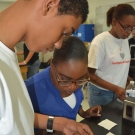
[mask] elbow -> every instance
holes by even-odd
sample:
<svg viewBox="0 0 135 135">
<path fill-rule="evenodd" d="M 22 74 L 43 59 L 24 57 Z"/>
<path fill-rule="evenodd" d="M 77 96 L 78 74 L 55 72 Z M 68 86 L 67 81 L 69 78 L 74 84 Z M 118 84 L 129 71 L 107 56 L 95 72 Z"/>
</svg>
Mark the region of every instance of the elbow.
<svg viewBox="0 0 135 135">
<path fill-rule="evenodd" d="M 98 77 L 94 74 L 89 74 L 90 80 L 92 82 L 96 82 L 97 78 Z"/>
<path fill-rule="evenodd" d="M 95 82 L 98 78 L 99 77 L 95 74 L 96 70 L 97 69 L 92 68 L 88 68 L 90 80 L 91 82 Z"/>
</svg>

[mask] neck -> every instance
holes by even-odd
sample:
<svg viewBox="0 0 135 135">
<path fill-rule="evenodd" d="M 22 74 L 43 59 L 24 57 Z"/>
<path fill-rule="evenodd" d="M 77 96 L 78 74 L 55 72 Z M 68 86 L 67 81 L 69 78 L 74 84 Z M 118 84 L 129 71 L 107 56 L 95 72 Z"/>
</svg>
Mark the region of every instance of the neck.
<svg viewBox="0 0 135 135">
<path fill-rule="evenodd" d="M 119 37 L 118 37 L 113 29 L 112 28 L 109 32 L 113 37 L 114 35 L 114 37 L 119 39 Z"/>
</svg>

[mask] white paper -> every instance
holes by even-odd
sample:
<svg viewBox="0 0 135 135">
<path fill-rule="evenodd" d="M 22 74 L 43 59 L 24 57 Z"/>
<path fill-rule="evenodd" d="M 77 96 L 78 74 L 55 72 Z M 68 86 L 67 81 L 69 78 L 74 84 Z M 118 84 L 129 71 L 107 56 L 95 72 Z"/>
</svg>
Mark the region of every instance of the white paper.
<svg viewBox="0 0 135 135">
<path fill-rule="evenodd" d="M 110 132 L 107 134 L 105 135 L 116 135 Z"/>
<path fill-rule="evenodd" d="M 117 124 L 107 119 L 104 120 L 99 123 L 98 124 L 98 125 L 103 127 L 108 130 L 109 130 L 115 126 L 117 125 Z"/>
</svg>

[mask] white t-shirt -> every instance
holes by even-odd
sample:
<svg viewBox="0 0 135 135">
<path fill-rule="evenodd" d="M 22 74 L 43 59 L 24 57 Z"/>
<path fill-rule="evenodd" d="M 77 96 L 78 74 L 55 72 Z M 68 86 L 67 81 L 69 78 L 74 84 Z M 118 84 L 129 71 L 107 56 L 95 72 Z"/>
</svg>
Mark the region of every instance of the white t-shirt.
<svg viewBox="0 0 135 135">
<path fill-rule="evenodd" d="M 94 68 L 97 69 L 96 72 L 97 76 L 98 76 L 104 80 L 116 85 L 121 86 L 119 87 L 125 88 L 128 75 L 130 60 L 130 54 L 128 42 L 128 39 L 118 39 L 114 37 L 107 31 L 105 32 L 104 32 L 95 37 L 91 44 L 91 45 L 88 56 L 88 67 Z M 102 87 L 96 86 L 100 88 Z M 103 88 L 102 88 L 102 89 L 106 90 Z"/>
<path fill-rule="evenodd" d="M 74 93 L 73 92 L 70 96 L 63 98 L 66 103 L 73 109 L 75 107 L 76 103 L 76 97 Z"/>
<path fill-rule="evenodd" d="M 1 42 L 0 43 L 0 135 L 34 135 L 34 114 L 32 105 L 25 85 L 22 78 L 18 64 L 17 57 L 15 53 L 13 52 L 8 48 Z"/>
</svg>

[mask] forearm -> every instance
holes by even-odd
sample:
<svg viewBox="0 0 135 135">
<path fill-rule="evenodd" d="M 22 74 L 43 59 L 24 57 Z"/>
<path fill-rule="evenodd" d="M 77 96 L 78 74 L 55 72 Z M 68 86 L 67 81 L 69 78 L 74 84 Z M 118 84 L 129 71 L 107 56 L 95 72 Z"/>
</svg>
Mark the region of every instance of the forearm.
<svg viewBox="0 0 135 135">
<path fill-rule="evenodd" d="M 72 120 L 62 117 L 54 117 L 53 126 L 53 130 L 57 131 L 62 132 L 66 135 L 72 135 L 76 133 L 80 133 L 82 135 L 82 134 L 85 135 L 93 135 L 92 131 L 90 129 L 87 125 L 80 123 L 75 122 L 77 121 Z M 46 115 L 35 113 L 35 116 L 34 125 L 36 128 L 45 129 L 46 129 L 47 126 L 48 116 Z"/>
<path fill-rule="evenodd" d="M 85 112 L 81 107 L 78 112 L 78 113 L 81 117 L 85 118 Z"/>
<path fill-rule="evenodd" d="M 29 53 L 25 60 L 23 60 L 27 63 L 28 63 L 34 54 L 34 52 L 29 52 Z"/>
<path fill-rule="evenodd" d="M 129 76 L 128 75 L 127 82 L 130 83 L 128 82 L 133 81 L 133 79 Z"/>
<path fill-rule="evenodd" d="M 90 81 L 95 84 L 101 87 L 112 91 L 115 92 L 118 87 L 118 86 L 106 81 L 99 77 L 95 74 L 91 74 L 93 75 L 90 75 Z"/>
<path fill-rule="evenodd" d="M 46 129 L 48 117 L 47 115 L 44 115 L 36 113 L 33 115 L 35 115 L 34 122 L 34 126 L 35 128 Z"/>
<path fill-rule="evenodd" d="M 48 117 L 50 116 L 46 115 L 35 113 L 34 127 L 37 128 L 42 129 L 46 129 L 47 125 Z M 58 131 L 63 132 L 64 127 L 66 123 L 67 118 L 66 120 L 66 118 L 58 117 L 54 117 L 53 126 L 53 130 L 54 130 Z"/>
<path fill-rule="evenodd" d="M 21 51 L 17 52 L 17 55 L 21 55 L 24 54 L 24 51 Z"/>
</svg>

